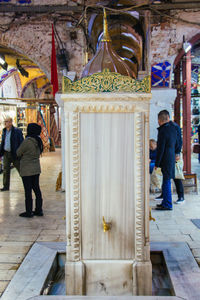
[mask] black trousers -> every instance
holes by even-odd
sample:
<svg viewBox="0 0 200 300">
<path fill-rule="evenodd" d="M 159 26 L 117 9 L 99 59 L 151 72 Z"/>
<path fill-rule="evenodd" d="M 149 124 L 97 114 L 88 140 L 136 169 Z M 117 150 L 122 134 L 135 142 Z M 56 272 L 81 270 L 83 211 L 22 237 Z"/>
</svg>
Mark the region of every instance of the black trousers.
<svg viewBox="0 0 200 300">
<path fill-rule="evenodd" d="M 26 176 L 22 177 L 25 193 L 25 202 L 26 212 L 29 214 L 31 214 L 33 210 L 33 206 L 32 191 L 33 190 L 35 194 L 36 198 L 36 202 L 35 211 L 40 212 L 42 212 L 42 205 L 43 199 L 42 201 L 42 196 L 39 184 L 39 174 L 31 176 Z"/>
<path fill-rule="evenodd" d="M 5 151 L 3 157 L 3 187 L 9 189 L 10 185 L 10 170 L 11 164 L 12 162 L 14 166 L 17 170 L 19 174 L 20 165 L 20 161 L 18 159 L 14 159 L 11 153 L 12 152 L 9 152 Z"/>
<path fill-rule="evenodd" d="M 184 198 L 184 191 L 183 184 L 181 179 L 174 179 L 174 182 L 176 187 L 176 191 L 178 195 L 178 198 Z"/>
<path fill-rule="evenodd" d="M 178 198 L 184 198 L 184 189 L 183 184 L 181 179 L 173 179 L 176 187 L 176 191 L 178 196 Z M 162 186 L 162 191 L 163 189 L 163 184 Z M 163 193 L 162 194 L 163 196 Z"/>
</svg>

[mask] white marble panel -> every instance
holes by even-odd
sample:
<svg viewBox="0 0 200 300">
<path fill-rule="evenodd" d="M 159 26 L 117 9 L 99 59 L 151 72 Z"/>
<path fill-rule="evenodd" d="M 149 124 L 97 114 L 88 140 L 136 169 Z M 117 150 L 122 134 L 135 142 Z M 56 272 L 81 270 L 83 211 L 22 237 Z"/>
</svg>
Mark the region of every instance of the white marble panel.
<svg viewBox="0 0 200 300">
<path fill-rule="evenodd" d="M 103 296 L 112 295 L 112 296 L 119 295 L 117 296 L 124 295 L 122 296 L 132 295 L 133 291 L 133 261 L 121 261 L 117 260 L 109 261 L 94 261 L 84 261 L 86 268 L 86 295 L 91 296 Z"/>
<path fill-rule="evenodd" d="M 134 222 L 135 218 L 134 213 L 135 194 L 134 177 L 134 153 L 135 149 L 134 136 L 134 124 L 135 120 L 134 113 L 81 113 L 80 116 L 81 173 L 80 177 L 81 187 L 81 207 L 82 229 L 82 259 L 129 259 L 134 258 L 135 254 L 134 239 Z M 112 226 L 111 230 L 107 232 L 103 232 L 102 218 L 104 215 L 106 222 L 111 222 Z"/>
</svg>

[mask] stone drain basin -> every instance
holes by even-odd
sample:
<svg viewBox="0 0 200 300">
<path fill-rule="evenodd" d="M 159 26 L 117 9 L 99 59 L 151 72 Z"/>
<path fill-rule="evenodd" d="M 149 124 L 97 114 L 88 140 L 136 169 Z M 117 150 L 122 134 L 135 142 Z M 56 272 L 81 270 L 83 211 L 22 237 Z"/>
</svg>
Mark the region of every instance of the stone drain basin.
<svg viewBox="0 0 200 300">
<path fill-rule="evenodd" d="M 36 300 L 49 298 L 47 295 L 66 295 L 65 290 L 65 281 L 64 274 L 66 243 L 56 243 L 40 242 L 34 244 L 2 296 L 0 300 L 8 300 L 12 299 L 19 300 L 26 300 L 31 298 Z M 147 296 L 141 299 L 169 299 L 167 298 L 176 299 L 173 296 L 191 300 L 200 299 L 200 270 L 187 244 L 181 243 L 153 242 L 151 245 L 151 256 L 153 277 L 152 284 L 152 293 L 156 298 L 149 297 Z M 54 299 L 64 299 L 59 297 Z M 133 300 L 138 297 L 132 297 Z"/>
<path fill-rule="evenodd" d="M 170 296 L 174 295 L 173 290 L 170 279 L 165 262 L 162 252 L 151 252 L 152 272 L 152 295 L 163 296 Z M 65 269 L 64 265 L 65 265 L 66 258 L 65 254 L 58 254 L 56 258 L 57 262 L 52 270 L 54 270 L 48 278 L 45 284 L 44 289 L 42 295 L 66 295 L 65 273 Z"/>
</svg>

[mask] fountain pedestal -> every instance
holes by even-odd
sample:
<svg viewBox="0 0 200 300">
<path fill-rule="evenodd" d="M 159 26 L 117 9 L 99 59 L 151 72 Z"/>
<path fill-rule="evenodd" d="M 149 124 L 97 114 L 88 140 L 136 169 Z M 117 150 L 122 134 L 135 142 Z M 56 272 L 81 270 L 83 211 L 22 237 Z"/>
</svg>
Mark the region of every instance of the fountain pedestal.
<svg viewBox="0 0 200 300">
<path fill-rule="evenodd" d="M 152 283 L 152 271 L 150 259 L 149 236 L 149 147 L 149 101 L 152 95 L 148 92 L 131 92 L 123 91 L 101 92 L 102 82 L 98 91 L 80 92 L 80 85 L 74 89 L 74 84 L 67 81 L 61 99 L 64 103 L 65 151 L 66 218 L 67 226 L 66 283 L 67 295 L 151 295 Z M 96 77 L 102 75 L 103 83 L 108 85 L 113 81 L 115 87 L 116 79 L 120 81 L 121 86 L 127 88 L 127 84 L 135 80 L 128 77 L 109 72 L 109 81 L 101 73 L 82 79 L 81 88 L 88 86 L 86 81 L 90 80 L 91 88 Z"/>
</svg>

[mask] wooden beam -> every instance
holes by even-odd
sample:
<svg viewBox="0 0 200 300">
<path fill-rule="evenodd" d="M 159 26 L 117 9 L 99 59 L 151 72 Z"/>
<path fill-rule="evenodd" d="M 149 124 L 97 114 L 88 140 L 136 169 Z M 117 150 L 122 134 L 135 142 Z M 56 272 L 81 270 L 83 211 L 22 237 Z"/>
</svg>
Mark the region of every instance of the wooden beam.
<svg viewBox="0 0 200 300">
<path fill-rule="evenodd" d="M 34 14 L 51 13 L 60 13 L 64 14 L 71 13 L 83 13 L 84 9 L 84 6 L 79 5 L 75 6 L 61 5 L 24 5 L 0 4 L 0 13 L 9 13 L 13 12 L 20 13 Z M 156 4 L 144 5 L 134 9 L 135 10 L 149 10 L 153 9 L 161 11 L 164 10 L 174 10 L 181 9 L 179 10 L 186 9 L 195 9 L 200 8 L 200 2 L 192 2 L 187 1 L 189 2 L 171 3 Z M 91 11 L 102 11 L 102 8 L 98 7 L 98 5 L 95 7 L 89 7 L 90 12 Z M 132 7 L 129 5 L 130 6 L 126 5 L 123 6 L 118 9 L 123 8 L 123 9 Z M 111 10 L 109 14 L 112 14 Z"/>
<path fill-rule="evenodd" d="M 170 3 L 160 4 L 154 5 L 156 4 L 152 5 L 154 4 L 149 5 L 150 8 L 161 11 L 162 10 L 176 10 L 178 9 L 182 10 L 187 9 L 195 9 L 200 8 L 200 3 L 198 2 L 194 2 L 190 1 L 192 2 L 187 1 L 189 2 L 173 3 L 174 4 Z"/>
<path fill-rule="evenodd" d="M 82 13 L 84 8 L 81 6 L 77 6 L 57 5 L 20 5 L 4 4 L 0 4 L 0 12 L 4 12 L 3 13 L 7 12 L 11 12 L 24 13 L 32 14 L 39 13 L 37 14 L 44 13 L 49 13 L 60 12 L 68 13 L 72 12 L 77 13 Z"/>
<path fill-rule="evenodd" d="M 29 103 L 29 102 L 31 103 L 35 103 L 48 104 L 46 105 L 51 104 L 55 104 L 57 107 L 57 104 L 55 100 L 48 99 L 44 99 L 30 98 L 14 98 L 4 97 L 0 97 L 0 104 L 3 105 L 1 104 L 8 105 L 12 105 L 14 104 L 7 102 L 9 103 L 1 103 L 1 100 L 5 100 L 4 101 L 8 100 L 12 100 L 25 102 Z"/>
</svg>

